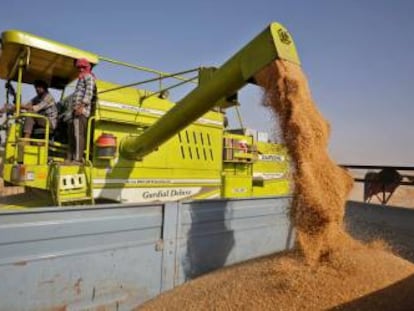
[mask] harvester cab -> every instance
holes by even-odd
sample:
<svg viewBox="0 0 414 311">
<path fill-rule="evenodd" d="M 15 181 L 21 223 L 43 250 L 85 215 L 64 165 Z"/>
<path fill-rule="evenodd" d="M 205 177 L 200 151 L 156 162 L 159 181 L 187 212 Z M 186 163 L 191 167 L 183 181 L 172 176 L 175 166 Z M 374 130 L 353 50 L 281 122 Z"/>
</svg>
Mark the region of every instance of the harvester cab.
<svg viewBox="0 0 414 311">
<path fill-rule="evenodd" d="M 289 194 L 289 160 L 283 145 L 270 142 L 265 134 L 252 130 L 231 130 L 224 126 L 226 109 L 238 105 L 237 91 L 252 80 L 254 75 L 278 57 L 299 64 L 294 44 L 286 30 L 279 24 L 273 23 L 235 55 L 219 68 L 198 68 L 171 74 L 114 60 L 27 33 L 13 30 L 2 33 L 2 52 L 0 56 L 0 78 L 6 81 L 6 85 L 16 84 L 16 90 L 13 102 L 15 108 L 13 113 L 5 116 L 6 139 L 3 155 L 3 178 L 6 183 L 34 189 L 43 199 L 38 202 L 32 198 L 18 206 L 54 205 L 94 203 L 95 199 L 122 202 L 155 202 L 187 199 L 230 198 Z M 65 88 L 78 77 L 74 62 L 79 58 L 85 58 L 94 66 L 100 63 L 109 63 L 155 74 L 155 78 L 124 85 L 97 80 L 98 102 L 93 115 L 88 119 L 87 144 L 82 165 L 64 162 L 68 146 L 51 128 L 46 119 L 46 127 L 29 138 L 23 138 L 22 127 L 25 117 L 46 118 L 39 114 L 24 112 L 21 108 L 22 84 L 31 84 L 40 79 L 46 81 L 52 89 L 61 91 L 61 103 L 72 99 L 65 97 Z M 168 100 L 168 90 L 196 80 L 198 84 L 187 96 L 175 103 Z M 145 90 L 136 87 L 159 81 L 157 90 Z M 162 83 L 168 79 L 179 82 L 168 86 Z M 195 71 L 197 76 L 188 78 L 184 76 Z"/>
</svg>

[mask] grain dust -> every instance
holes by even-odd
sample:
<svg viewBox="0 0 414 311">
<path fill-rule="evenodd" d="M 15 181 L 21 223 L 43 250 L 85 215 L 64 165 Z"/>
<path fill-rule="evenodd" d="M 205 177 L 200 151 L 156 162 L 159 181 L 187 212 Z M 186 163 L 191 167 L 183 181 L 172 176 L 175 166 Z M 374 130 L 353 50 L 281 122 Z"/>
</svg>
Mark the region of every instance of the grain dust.
<svg viewBox="0 0 414 311">
<path fill-rule="evenodd" d="M 266 90 L 264 104 L 271 109 L 278 118 L 285 144 L 295 165 L 295 170 L 293 178 L 295 188 L 291 219 L 295 226 L 297 234 L 298 249 L 303 252 L 304 257 L 308 262 L 313 264 L 326 257 L 335 249 L 353 242 L 343 230 L 343 219 L 346 199 L 353 186 L 353 179 L 346 171 L 339 167 L 332 161 L 327 152 L 328 140 L 330 132 L 330 125 L 322 116 L 313 102 L 306 78 L 300 67 L 295 64 L 279 60 L 277 60 L 256 75 L 256 81 Z"/>
</svg>

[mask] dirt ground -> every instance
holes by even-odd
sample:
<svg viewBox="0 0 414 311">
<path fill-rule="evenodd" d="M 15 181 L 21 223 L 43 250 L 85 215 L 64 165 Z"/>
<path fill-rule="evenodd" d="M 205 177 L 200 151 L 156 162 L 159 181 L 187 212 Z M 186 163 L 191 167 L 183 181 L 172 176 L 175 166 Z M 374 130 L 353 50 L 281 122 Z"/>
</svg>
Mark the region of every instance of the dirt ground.
<svg viewBox="0 0 414 311">
<path fill-rule="evenodd" d="M 405 207 L 410 208 L 414 208 L 414 186 L 399 186 L 392 195 L 390 199 L 386 205 L 392 206 Z M 356 182 L 349 196 L 349 200 L 362 202 L 364 197 L 364 183 Z M 378 203 L 379 205 L 380 201 L 377 196 L 373 196 L 370 203 Z"/>
</svg>

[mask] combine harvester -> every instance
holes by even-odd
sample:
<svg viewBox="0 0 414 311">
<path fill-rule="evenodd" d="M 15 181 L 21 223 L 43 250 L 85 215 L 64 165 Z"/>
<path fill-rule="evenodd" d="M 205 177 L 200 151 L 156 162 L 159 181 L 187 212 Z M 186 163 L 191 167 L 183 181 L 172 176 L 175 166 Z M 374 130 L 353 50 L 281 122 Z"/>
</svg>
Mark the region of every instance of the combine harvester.
<svg viewBox="0 0 414 311">
<path fill-rule="evenodd" d="M 0 284 L 1 308 L 6 310 L 89 309 L 104 307 L 108 310 L 128 310 L 162 292 L 209 271 L 228 265 L 291 248 L 293 244 L 293 230 L 288 216 L 290 203 L 289 162 L 284 146 L 259 138 L 264 135 L 242 129 L 230 130 L 225 127 L 225 110 L 237 104 L 237 92 L 248 83 L 254 83 L 252 77 L 264 67 L 279 58 L 300 64 L 293 41 L 284 26 L 273 23 L 219 68 L 198 68 L 198 85 L 178 103 L 172 103 L 165 95 L 174 85 L 153 91 L 138 89 L 134 87 L 149 82 L 179 79 L 177 86 L 192 81 L 181 76 L 187 72 L 168 74 L 113 60 L 30 34 L 13 30 L 3 32 L 0 62 L 0 77 L 5 80 L 9 95 L 13 93 L 12 84 L 17 82 L 15 97 L 16 112 L 5 120 L 6 138 L 3 160 L 5 183 L 31 189 L 22 195 L 2 197 L 3 207 L 0 213 L 0 273 L 5 281 Z M 83 165 L 64 164 L 67 146 L 52 133 L 49 126 L 30 139 L 21 137 L 24 117 L 31 116 L 37 118 L 42 116 L 21 111 L 22 83 L 33 84 L 36 79 L 46 80 L 52 89 L 62 90 L 62 101 L 70 93 L 63 91 L 78 76 L 74 61 L 79 58 L 85 58 L 94 65 L 104 62 L 156 73 L 156 77 L 126 86 L 98 80 L 98 103 L 88 125 L 88 142 Z"/>
<path fill-rule="evenodd" d="M 2 32 L 2 53 L 0 59 L 0 77 L 6 81 L 6 88 L 13 93 L 16 110 L 14 114 L 8 115 L 4 127 L 7 133 L 3 161 L 4 167 L 3 178 L 6 184 L 35 189 L 29 200 L 17 201 L 10 197 L 4 205 L 9 208 L 61 205 L 94 204 L 95 200 L 129 203 L 165 202 L 191 198 L 195 199 L 218 198 L 244 198 L 289 194 L 289 162 L 283 145 L 269 142 L 267 136 L 252 130 L 240 129 L 231 130 L 224 127 L 226 109 L 237 106 L 237 91 L 248 83 L 257 72 L 278 57 L 300 64 L 294 44 L 286 30 L 278 24 L 273 24 L 220 68 L 201 68 L 173 74 L 169 74 L 113 60 L 24 32 L 14 30 Z M 62 99 L 68 95 L 67 86 L 78 77 L 74 61 L 79 58 L 85 58 L 94 66 L 104 62 L 155 73 L 157 77 L 125 86 L 97 80 L 98 102 L 93 115 L 88 121 L 88 142 L 84 165 L 64 165 L 67 147 L 49 128 L 36 130 L 32 139 L 23 138 L 22 125 L 25 117 L 44 118 L 36 114 L 21 111 L 22 83 L 31 84 L 36 80 L 44 80 L 54 89 L 60 91 Z M 178 103 L 168 101 L 166 94 L 172 88 L 195 80 L 180 76 L 198 70 L 198 86 Z M 133 88 L 153 81 L 160 81 L 160 89 L 153 91 Z M 162 87 L 162 81 L 168 79 L 184 80 L 173 86 Z M 18 82 L 16 93 L 11 82 Z"/>
</svg>

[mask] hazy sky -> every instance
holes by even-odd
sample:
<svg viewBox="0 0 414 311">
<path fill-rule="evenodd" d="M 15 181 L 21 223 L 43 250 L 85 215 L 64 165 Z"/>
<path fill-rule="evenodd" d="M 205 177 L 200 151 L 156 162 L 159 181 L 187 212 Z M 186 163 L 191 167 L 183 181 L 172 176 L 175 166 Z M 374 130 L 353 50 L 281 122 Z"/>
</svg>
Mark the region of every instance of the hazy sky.
<svg viewBox="0 0 414 311">
<path fill-rule="evenodd" d="M 280 1 L 276 0 L 236 1 L 215 0 L 197 1 L 121 1 L 40 1 L 19 1 L 5 1 L 0 12 L 0 31 L 18 29 L 68 44 L 106 56 L 169 72 L 173 72 L 205 65 L 218 66 L 273 21 L 277 21 L 285 25 L 293 36 L 315 100 L 332 127 L 330 146 L 332 156 L 340 163 L 414 165 L 414 145 L 412 141 L 414 106 L 414 0 L 346 0 Z M 272 129 L 272 123 L 269 112 L 259 107 L 260 95 L 256 88 L 249 88 L 241 93 L 242 109 L 246 126 L 263 130 Z M 141 78 L 132 71 L 122 72 L 102 66 L 95 71 L 99 77 L 124 83 L 137 81 Z M 0 87 L 0 97 L 4 98 L 4 88 Z"/>
</svg>

